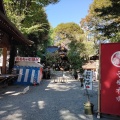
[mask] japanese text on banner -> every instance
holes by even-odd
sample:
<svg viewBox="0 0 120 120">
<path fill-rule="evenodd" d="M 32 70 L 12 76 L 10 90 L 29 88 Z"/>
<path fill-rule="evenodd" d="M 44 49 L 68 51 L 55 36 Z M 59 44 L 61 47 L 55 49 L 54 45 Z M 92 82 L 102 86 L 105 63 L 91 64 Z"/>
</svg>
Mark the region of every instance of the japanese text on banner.
<svg viewBox="0 0 120 120">
<path fill-rule="evenodd" d="M 92 75 L 93 75 L 92 71 L 86 71 L 84 75 L 84 89 L 92 90 Z"/>
</svg>

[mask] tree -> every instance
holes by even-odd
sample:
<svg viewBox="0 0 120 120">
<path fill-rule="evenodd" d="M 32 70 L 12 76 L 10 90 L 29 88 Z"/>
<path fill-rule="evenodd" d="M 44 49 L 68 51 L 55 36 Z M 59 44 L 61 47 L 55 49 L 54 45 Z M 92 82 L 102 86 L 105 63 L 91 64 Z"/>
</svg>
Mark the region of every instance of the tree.
<svg viewBox="0 0 120 120">
<path fill-rule="evenodd" d="M 47 52 L 45 56 L 46 67 L 47 66 L 49 66 L 54 67 L 52 66 L 55 62 L 56 64 L 58 59 L 59 61 L 60 58 L 60 56 L 57 50 L 56 52 L 52 53 Z"/>
<path fill-rule="evenodd" d="M 97 16 L 101 17 L 109 22 L 108 23 L 108 24 L 104 26 L 104 28 L 100 30 L 104 31 L 105 35 L 106 36 L 110 38 L 112 38 L 119 35 L 120 27 L 120 11 L 119 13 L 120 7 L 120 1 L 118 0 L 113 1 L 115 0 L 109 0 L 109 5 L 104 7 L 104 6 L 101 8 L 96 8 L 94 11 L 96 12 Z M 119 42 L 119 39 L 118 40 Z"/>
<path fill-rule="evenodd" d="M 7 13 L 8 16 L 13 23 L 15 23 L 15 24 L 19 30 L 31 40 L 34 41 L 34 45 L 30 47 L 26 47 L 26 49 L 29 51 L 22 51 L 24 50 L 23 47 L 25 46 L 19 46 L 20 55 L 25 56 L 37 56 L 38 51 L 43 51 L 44 47 L 48 46 L 45 44 L 50 42 L 49 41 L 48 36 L 50 27 L 49 23 L 47 19 L 47 16 L 44 10 L 43 6 L 45 6 L 49 4 L 54 4 L 58 2 L 58 0 L 45 0 L 47 1 L 42 0 L 38 0 L 38 2 L 37 2 L 34 0 L 33 1 L 29 0 L 23 1 L 25 0 L 19 0 L 21 1 L 15 0 L 5 0 L 4 2 Z M 20 50 L 21 48 L 21 52 Z"/>
<path fill-rule="evenodd" d="M 88 27 L 91 24 L 91 25 L 95 28 L 93 29 L 99 33 L 98 36 L 99 34 L 98 38 L 99 37 L 103 40 L 107 39 L 111 39 L 112 37 L 112 40 L 114 36 L 114 39 L 117 34 L 117 36 L 119 35 L 119 31 L 120 27 L 119 28 L 120 19 L 120 15 L 119 11 L 120 7 L 120 3 L 119 0 L 113 1 L 115 0 L 104 0 L 98 1 L 100 0 L 94 0 L 89 9 L 88 17 L 89 15 L 90 17 L 90 19 L 88 20 L 82 20 L 83 23 L 86 23 L 87 21 L 87 25 L 89 23 Z M 95 23 L 97 24 L 92 24 L 90 23 Z M 92 28 L 88 29 L 91 30 L 91 29 Z"/>
<path fill-rule="evenodd" d="M 72 68 L 76 70 L 76 69 L 80 69 L 78 70 L 82 69 L 82 66 L 84 62 L 84 56 L 86 49 L 85 50 L 85 45 L 82 43 L 74 39 L 74 41 L 73 39 L 69 45 L 68 57 L 69 61 L 72 66 Z"/>
<path fill-rule="evenodd" d="M 84 57 L 86 60 L 86 62 L 89 58 L 89 54 L 90 55 L 92 54 L 94 50 L 93 49 L 93 45 L 89 43 L 91 42 L 86 41 L 86 37 L 83 30 L 82 30 L 78 24 L 74 23 L 70 22 L 72 23 L 62 23 L 57 26 L 54 30 L 53 34 L 55 41 L 56 45 L 59 45 L 60 43 L 64 43 L 68 49 L 68 59 L 70 63 L 74 69 L 82 69 L 82 66 L 84 62 Z"/>
<path fill-rule="evenodd" d="M 49 5 L 50 4 L 54 4 L 60 1 L 58 0 L 4 0 L 5 3 L 7 3 L 7 5 L 10 4 L 12 5 L 12 8 L 15 8 L 13 9 L 18 11 L 18 13 L 26 12 L 25 13 L 29 12 L 30 8 L 33 4 L 38 4 L 38 5 L 43 7 Z"/>
<path fill-rule="evenodd" d="M 36 3 L 36 0 L 4 0 L 4 3 L 7 15 L 12 22 L 16 25 L 19 30 L 31 40 L 34 41 L 34 45 L 30 47 L 29 46 L 25 46 L 19 45 L 18 47 L 19 51 L 19 55 L 26 56 L 38 56 L 38 51 L 43 51 L 44 47 L 45 48 L 47 41 L 48 43 L 48 38 L 49 30 L 50 28 L 49 23 L 47 19 L 47 16 L 45 12 L 43 7 L 49 4 L 54 4 L 58 2 L 58 0 L 38 0 Z M 10 56 L 10 60 L 12 58 L 14 58 L 14 56 Z M 10 61 L 9 67 L 11 68 L 11 63 Z M 12 45 L 11 47 L 11 52 L 12 50 Z"/>
<path fill-rule="evenodd" d="M 70 64 L 72 65 L 72 68 L 81 70 L 82 68 L 83 63 L 88 60 L 89 60 L 89 56 L 94 53 L 93 44 L 91 44 L 91 42 L 86 41 L 86 37 L 83 31 L 78 24 L 74 23 L 70 22 L 72 23 L 62 23 L 57 26 L 57 27 L 53 29 L 53 34 L 51 36 L 54 41 L 55 39 L 54 43 L 56 43 L 53 45 L 58 45 L 62 43 L 66 45 L 64 46 L 68 49 L 68 53 L 67 55 L 69 63 Z"/>
<path fill-rule="evenodd" d="M 48 45 L 54 45 L 54 40 L 53 36 L 54 28 L 53 29 L 50 25 L 49 35 L 48 36 L 48 41 L 49 41 Z"/>
<path fill-rule="evenodd" d="M 70 38 L 77 38 L 75 39 L 80 40 L 81 39 L 82 41 L 81 37 L 79 36 L 82 36 L 83 32 L 83 31 L 78 24 L 71 22 L 69 23 L 62 23 L 57 26 L 54 30 L 53 35 L 53 39 L 56 41 L 54 41 L 57 45 L 61 43 L 62 42 L 66 44 L 67 45 L 72 39 Z"/>
<path fill-rule="evenodd" d="M 106 20 L 101 17 L 98 16 L 95 11 L 96 8 L 101 8 L 103 6 L 109 5 L 108 0 L 106 0 L 104 3 L 104 0 L 100 1 L 94 0 L 94 2 L 90 5 L 88 13 L 88 15 L 80 21 L 80 24 L 82 28 L 83 28 L 85 32 L 91 33 L 94 37 L 94 42 L 96 42 L 98 40 L 103 40 L 103 41 L 107 39 L 107 37 L 105 37 L 104 32 L 100 30 L 103 28 L 104 28 L 104 26 L 108 24 Z"/>
<path fill-rule="evenodd" d="M 49 44 L 48 34 L 49 36 L 49 30 L 50 28 L 49 23 L 47 19 L 46 13 L 45 13 L 44 9 L 39 9 L 41 10 L 37 10 L 35 14 L 32 15 L 32 17 L 28 17 L 30 16 L 26 17 L 26 18 L 23 23 L 24 28 L 23 26 L 22 31 L 24 31 L 25 34 L 27 34 L 28 38 L 33 41 L 34 41 L 34 42 L 33 46 L 27 48 L 31 49 L 27 51 L 29 51 L 29 52 L 23 55 L 29 54 L 26 56 L 30 55 L 31 56 L 37 56 L 38 51 L 43 51 L 43 50 L 47 45 L 48 42 Z M 39 18 L 38 16 L 39 14 Z"/>
</svg>

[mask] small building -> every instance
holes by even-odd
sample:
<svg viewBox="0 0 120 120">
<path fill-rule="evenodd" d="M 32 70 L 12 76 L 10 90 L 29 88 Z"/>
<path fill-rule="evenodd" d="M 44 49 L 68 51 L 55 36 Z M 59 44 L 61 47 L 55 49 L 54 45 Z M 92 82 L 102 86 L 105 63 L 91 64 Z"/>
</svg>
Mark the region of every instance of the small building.
<svg viewBox="0 0 120 120">
<path fill-rule="evenodd" d="M 97 66 L 95 61 L 89 61 L 89 62 L 83 65 L 82 68 L 86 70 L 96 70 L 96 66 Z"/>
<path fill-rule="evenodd" d="M 90 61 L 82 66 L 82 67 L 85 71 L 88 70 L 93 71 L 93 79 L 96 80 L 97 80 L 99 75 L 99 70 L 98 72 L 99 68 L 99 61 L 98 60 L 94 61 L 92 60 Z"/>
</svg>

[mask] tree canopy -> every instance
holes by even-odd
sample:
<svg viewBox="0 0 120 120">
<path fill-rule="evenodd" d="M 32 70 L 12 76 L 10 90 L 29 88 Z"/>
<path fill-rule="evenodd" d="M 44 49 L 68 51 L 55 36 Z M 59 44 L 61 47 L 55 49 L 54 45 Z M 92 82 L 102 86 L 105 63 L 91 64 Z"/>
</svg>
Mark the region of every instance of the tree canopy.
<svg viewBox="0 0 120 120">
<path fill-rule="evenodd" d="M 69 49 L 68 52 L 68 59 L 70 63 L 72 66 L 72 68 L 77 69 L 82 69 L 82 64 L 83 66 L 84 61 L 87 61 L 88 60 L 90 55 L 94 53 L 93 44 L 91 44 L 91 41 L 89 42 L 88 43 L 87 38 L 84 32 L 78 24 L 71 22 L 69 23 L 62 23 L 60 24 L 54 29 L 53 34 L 53 38 L 55 42 L 55 45 L 59 45 L 60 43 L 64 43 L 66 48 Z M 84 60 L 85 58 L 86 60 Z"/>
<path fill-rule="evenodd" d="M 98 33 L 100 39 L 104 40 L 107 39 L 112 39 L 117 36 L 119 36 L 120 24 L 120 15 L 119 11 L 120 7 L 120 1 L 118 0 L 94 0 L 92 4 L 90 6 L 88 15 L 81 21 L 81 25 L 85 27 L 86 25 L 88 30 L 93 32 L 93 30 Z"/>
<path fill-rule="evenodd" d="M 30 47 L 26 47 L 26 50 L 24 50 L 24 46 L 20 46 L 19 44 L 19 54 L 23 56 L 37 56 L 42 49 L 42 52 L 47 45 L 48 42 L 49 44 L 48 34 L 49 36 L 49 31 L 50 27 L 49 22 L 47 18 L 47 16 L 45 12 L 44 7 L 45 6 L 49 4 L 54 4 L 60 1 L 58 0 L 23 0 L 4 0 L 5 9 L 7 14 L 7 15 L 12 22 L 16 25 L 19 30 L 31 40 L 34 41 L 34 45 Z"/>
<path fill-rule="evenodd" d="M 72 40 L 73 37 L 77 39 L 78 40 L 80 40 L 81 37 L 79 37 L 83 35 L 83 31 L 78 24 L 71 22 L 69 23 L 62 23 L 57 26 L 54 30 L 53 35 L 53 39 L 56 41 L 54 42 L 58 44 L 62 42 L 63 42 L 67 44 L 68 43 Z"/>
</svg>

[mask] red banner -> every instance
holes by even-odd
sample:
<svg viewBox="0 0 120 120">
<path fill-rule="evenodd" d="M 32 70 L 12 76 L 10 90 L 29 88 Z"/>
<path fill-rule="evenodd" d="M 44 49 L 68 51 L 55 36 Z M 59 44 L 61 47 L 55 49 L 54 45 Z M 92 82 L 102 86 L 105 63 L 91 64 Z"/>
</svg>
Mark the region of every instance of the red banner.
<svg viewBox="0 0 120 120">
<path fill-rule="evenodd" d="M 110 43 L 106 44 L 101 44 L 101 48 L 100 63 L 100 70 L 101 78 L 100 82 L 101 84 L 100 99 L 100 112 L 102 113 L 116 115 L 120 115 L 120 43 Z"/>
<path fill-rule="evenodd" d="M 38 57 L 15 57 L 15 61 L 20 62 L 18 61 L 23 61 L 36 62 L 40 62 L 40 58 Z"/>
</svg>

